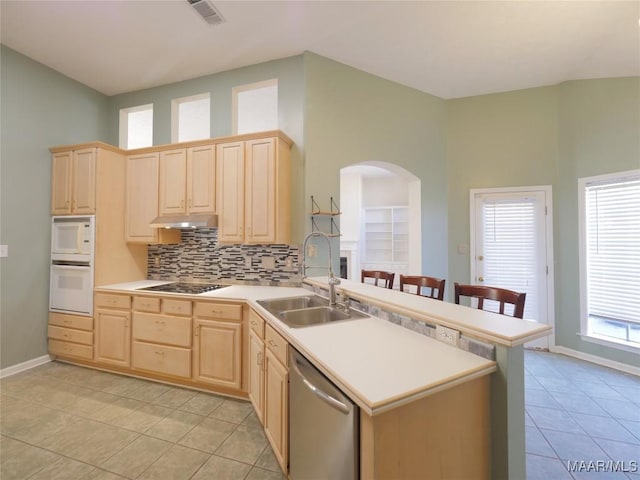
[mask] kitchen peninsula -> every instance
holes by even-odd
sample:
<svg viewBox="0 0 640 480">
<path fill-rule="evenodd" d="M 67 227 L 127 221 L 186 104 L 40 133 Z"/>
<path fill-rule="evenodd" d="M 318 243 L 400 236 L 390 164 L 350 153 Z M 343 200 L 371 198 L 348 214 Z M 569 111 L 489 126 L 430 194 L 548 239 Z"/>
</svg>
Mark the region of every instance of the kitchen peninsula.
<svg viewBox="0 0 640 480">
<path fill-rule="evenodd" d="M 139 289 L 163 283 L 149 280 L 97 287 L 95 295 L 111 295 L 136 299 L 141 295 L 150 299 L 193 301 L 195 315 L 199 304 L 235 305 L 242 309 L 240 326 L 241 380 L 239 389 L 219 388 L 165 374 L 157 375 L 143 369 L 115 369 L 122 372 L 244 397 L 251 396 L 248 336 L 253 330 L 253 319 L 260 319 L 289 345 L 300 351 L 360 407 L 360 454 L 361 478 L 410 478 L 418 472 L 431 472 L 435 479 L 448 473 L 458 477 L 473 472 L 474 478 L 505 478 L 496 462 L 496 455 L 517 454 L 513 451 L 503 451 L 495 429 L 503 428 L 502 434 L 517 434 L 524 424 L 522 403 L 522 425 L 509 425 L 519 416 L 517 399 L 523 384 L 507 385 L 522 356 L 522 343 L 549 333 L 549 326 L 521 320 L 507 321 L 498 315 L 344 280 L 337 290 L 374 316 L 368 318 L 298 329 L 290 328 L 259 305 L 256 300 L 307 295 L 314 289 L 321 294 L 326 287 L 326 278 L 305 279 L 304 288 L 234 285 L 197 295 L 148 293 Z M 462 332 L 460 344 L 495 347 L 496 361 L 438 341 L 426 334 L 413 331 L 409 323 L 418 321 L 420 326 L 444 325 Z M 197 343 L 197 318 L 194 323 L 194 348 Z M 226 316 L 225 309 L 212 308 L 222 317 Z M 514 448 L 514 438 L 505 439 L 504 443 Z M 455 440 L 447 444 L 448 435 Z"/>
</svg>

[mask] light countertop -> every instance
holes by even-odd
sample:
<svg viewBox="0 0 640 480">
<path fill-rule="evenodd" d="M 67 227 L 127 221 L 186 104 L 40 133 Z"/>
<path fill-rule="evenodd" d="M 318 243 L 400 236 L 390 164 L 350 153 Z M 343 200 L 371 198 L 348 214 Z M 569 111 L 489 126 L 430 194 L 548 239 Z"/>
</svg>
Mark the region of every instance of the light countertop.
<svg viewBox="0 0 640 480">
<path fill-rule="evenodd" d="M 331 323 L 303 328 L 290 328 L 257 304 L 257 300 L 292 296 L 309 295 L 309 291 L 302 288 L 238 285 L 231 285 L 221 289 L 197 295 L 172 294 L 195 299 L 209 299 L 246 301 L 297 349 L 307 357 L 357 404 L 370 415 L 374 415 L 478 377 L 494 372 L 496 367 L 494 362 L 375 317 Z M 136 291 L 137 289 L 169 282 L 147 280 L 99 287 L 95 291 L 106 292 L 171 295 L 163 293 Z"/>
<path fill-rule="evenodd" d="M 551 334 L 552 328 L 548 325 L 525 319 L 519 319 L 443 301 L 383 288 L 368 284 L 341 279 L 341 284 L 336 287 L 337 292 L 346 292 L 352 298 L 364 301 L 371 304 L 387 308 L 391 306 L 393 310 L 416 319 L 420 319 L 433 324 L 438 324 L 455 329 L 485 341 L 510 347 L 520 345 L 532 340 Z M 308 283 L 327 288 L 327 277 L 314 277 L 304 280 Z"/>
</svg>

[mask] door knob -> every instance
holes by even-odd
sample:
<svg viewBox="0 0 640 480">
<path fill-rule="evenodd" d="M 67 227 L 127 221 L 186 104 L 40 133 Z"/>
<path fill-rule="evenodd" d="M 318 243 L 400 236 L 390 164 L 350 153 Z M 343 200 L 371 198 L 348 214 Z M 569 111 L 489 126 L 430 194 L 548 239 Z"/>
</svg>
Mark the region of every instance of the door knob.
<svg viewBox="0 0 640 480">
<path fill-rule="evenodd" d="M 482 277 L 478 277 L 478 281 L 480 282 L 484 282 L 484 277 L 480 276 Z"/>
</svg>

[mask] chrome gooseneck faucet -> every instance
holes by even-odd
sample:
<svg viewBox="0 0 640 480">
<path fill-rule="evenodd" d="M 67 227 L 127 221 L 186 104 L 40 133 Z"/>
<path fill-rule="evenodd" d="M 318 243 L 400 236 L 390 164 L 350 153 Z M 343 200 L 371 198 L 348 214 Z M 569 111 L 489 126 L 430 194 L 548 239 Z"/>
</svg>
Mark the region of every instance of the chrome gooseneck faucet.
<svg viewBox="0 0 640 480">
<path fill-rule="evenodd" d="M 337 304 L 335 286 L 340 284 L 340 279 L 334 275 L 333 268 L 333 258 L 330 238 L 325 233 L 318 231 L 313 231 L 307 234 L 303 242 L 302 261 L 302 278 L 306 277 L 306 271 L 307 267 L 306 258 L 306 254 L 307 244 L 310 238 L 315 237 L 320 237 L 326 240 L 328 247 L 328 273 L 329 281 L 328 279 L 330 302 L 330 306 L 334 308 Z"/>
</svg>

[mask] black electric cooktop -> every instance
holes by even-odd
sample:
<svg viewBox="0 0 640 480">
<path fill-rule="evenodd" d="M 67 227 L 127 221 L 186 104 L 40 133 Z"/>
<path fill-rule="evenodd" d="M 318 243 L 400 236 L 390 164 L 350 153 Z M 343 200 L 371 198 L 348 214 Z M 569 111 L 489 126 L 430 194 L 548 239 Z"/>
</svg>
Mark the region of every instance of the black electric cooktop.
<svg viewBox="0 0 640 480">
<path fill-rule="evenodd" d="M 148 287 L 141 288 L 137 290 L 141 290 L 172 293 L 192 294 L 192 295 L 204 293 L 226 287 L 228 285 L 214 284 L 188 283 L 186 282 L 177 282 L 175 283 L 164 284 Z"/>
</svg>

